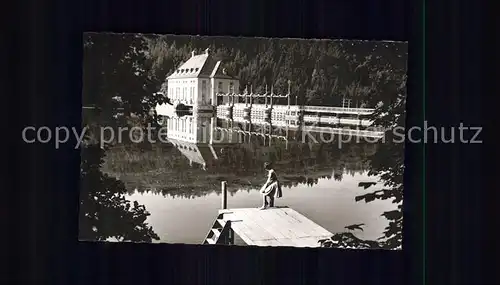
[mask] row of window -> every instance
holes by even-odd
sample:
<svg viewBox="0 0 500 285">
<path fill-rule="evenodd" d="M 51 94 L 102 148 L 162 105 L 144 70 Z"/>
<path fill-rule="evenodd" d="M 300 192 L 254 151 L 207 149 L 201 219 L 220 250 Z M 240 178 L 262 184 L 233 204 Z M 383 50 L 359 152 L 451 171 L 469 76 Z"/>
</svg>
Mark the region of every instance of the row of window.
<svg viewBox="0 0 500 285">
<path fill-rule="evenodd" d="M 195 80 L 184 80 L 186 79 L 180 80 L 173 80 L 171 79 L 167 82 L 171 83 L 184 84 L 191 83 L 195 83 Z"/>
<path fill-rule="evenodd" d="M 218 93 L 224 93 L 223 86 L 223 82 L 218 82 L 217 94 Z M 234 93 L 234 86 L 233 82 L 230 82 L 228 92 L 230 93 Z M 206 83 L 206 81 L 202 81 L 202 90 L 207 88 Z"/>
<path fill-rule="evenodd" d="M 273 113 L 272 117 L 273 121 L 274 119 L 279 120 L 283 120 L 285 119 L 285 115 L 281 114 L 278 114 L 274 115 Z"/>
<path fill-rule="evenodd" d="M 181 132 L 187 132 L 190 134 L 192 134 L 194 132 L 193 123 L 191 119 L 187 123 L 186 120 L 175 120 L 169 119 L 167 125 L 168 125 L 168 129 Z"/>
<path fill-rule="evenodd" d="M 195 72 L 196 72 L 200 69 L 198 68 L 191 68 L 189 69 L 179 69 L 175 72 L 178 73 L 183 73 L 192 72 L 190 73 Z"/>
<path fill-rule="evenodd" d="M 234 87 L 234 83 L 232 82 L 229 83 L 228 93 L 235 93 Z M 223 87 L 223 83 L 222 82 L 218 82 L 218 91 L 216 92 L 220 93 L 224 93 Z"/>
<path fill-rule="evenodd" d="M 189 87 L 174 87 L 176 88 L 170 87 L 169 90 L 169 97 L 173 98 L 174 99 L 189 101 L 195 101 L 195 88 L 196 87 L 193 86 Z"/>
<path fill-rule="evenodd" d="M 174 99 L 190 101 L 195 101 L 195 86 L 186 87 L 169 87 L 168 90 L 169 97 Z M 202 84 L 201 97 L 203 102 L 206 102 L 207 94 L 207 81 L 203 79 Z M 223 83 L 219 81 L 218 86 L 218 93 L 224 93 L 223 87 Z M 230 82 L 228 91 L 231 93 L 234 93 L 234 86 L 233 82 Z"/>
</svg>

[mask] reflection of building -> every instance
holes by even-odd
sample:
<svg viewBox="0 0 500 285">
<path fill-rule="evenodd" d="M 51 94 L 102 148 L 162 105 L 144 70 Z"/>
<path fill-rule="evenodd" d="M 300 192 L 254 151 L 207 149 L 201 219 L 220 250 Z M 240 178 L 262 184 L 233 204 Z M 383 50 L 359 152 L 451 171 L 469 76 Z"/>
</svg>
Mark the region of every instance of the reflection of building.
<svg viewBox="0 0 500 285">
<path fill-rule="evenodd" d="M 229 135 L 220 131 L 215 128 L 216 119 L 211 116 L 211 114 L 196 113 L 193 115 L 177 117 L 172 117 L 167 120 L 167 137 L 170 142 L 179 149 L 184 156 L 189 159 L 190 164 L 195 163 L 200 165 L 204 168 L 209 167 L 214 165 L 225 148 L 236 145 L 237 141 L 236 135 Z"/>
<path fill-rule="evenodd" d="M 168 77 L 168 95 L 172 103 L 175 105 L 183 104 L 197 110 L 213 110 L 212 106 L 216 106 L 216 93 L 237 93 L 239 90 L 239 81 L 235 78 L 229 75 L 223 67 L 221 61 L 215 61 L 207 49 L 204 54 L 196 55 L 193 51 L 191 57 Z"/>
</svg>

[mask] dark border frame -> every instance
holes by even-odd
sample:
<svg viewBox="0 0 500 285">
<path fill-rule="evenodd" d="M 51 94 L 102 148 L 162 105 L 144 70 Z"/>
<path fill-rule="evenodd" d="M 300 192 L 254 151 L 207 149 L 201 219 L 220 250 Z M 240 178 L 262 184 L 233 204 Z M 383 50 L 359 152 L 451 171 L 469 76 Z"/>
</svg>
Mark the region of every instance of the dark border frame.
<svg viewBox="0 0 500 285">
<path fill-rule="evenodd" d="M 115 244 L 82 243 L 77 241 L 79 151 L 69 147 L 56 150 L 48 145 L 26 145 L 15 135 L 22 158 L 11 159 L 9 173 L 22 199 L 12 228 L 22 234 L 16 239 L 27 252 L 26 259 L 22 259 L 24 252 L 9 251 L 12 260 L 19 260 L 19 277 L 30 284 L 102 284 L 147 283 L 158 279 L 173 284 L 256 284 L 264 281 L 289 284 L 458 284 L 481 284 L 483 265 L 476 253 L 481 243 L 479 210 L 462 211 L 473 206 L 480 210 L 479 200 L 467 191 L 483 188 L 481 154 L 477 145 L 427 145 L 424 155 L 427 159 L 425 171 L 427 221 L 425 265 L 429 268 L 423 272 L 422 223 L 422 145 L 406 146 L 405 238 L 402 252 L 241 248 L 230 249 L 175 245 Z M 98 31 L 286 37 L 408 40 L 410 54 L 407 111 L 407 125 L 422 125 L 422 110 L 426 105 L 426 117 L 430 124 L 451 126 L 465 120 L 470 125 L 480 125 L 481 102 L 472 99 L 478 92 L 482 56 L 477 43 L 482 42 L 480 25 L 473 21 L 482 16 L 477 4 L 452 1 L 427 3 L 426 74 L 422 75 L 422 2 L 386 1 L 302 1 L 293 2 L 236 1 L 222 4 L 206 1 L 157 2 L 152 4 L 121 1 L 115 4 L 105 1 L 59 2 L 54 6 L 43 5 L 39 2 L 22 9 L 27 15 L 16 18 L 14 24 L 22 32 L 8 34 L 10 52 L 8 62 L 10 75 L 14 75 L 12 94 L 18 94 L 20 110 L 9 116 L 21 125 L 16 134 L 26 125 L 42 126 L 79 125 L 81 108 L 81 55 L 83 31 Z M 422 102 L 422 79 L 426 79 L 427 100 Z M 462 164 L 464 160 L 474 161 L 474 169 Z M 451 222 L 451 215 L 461 215 L 461 220 Z M 458 230 L 464 231 L 468 238 L 459 238 Z M 468 255 L 459 260 L 458 250 Z M 5 279 L 13 280 L 12 274 Z"/>
</svg>

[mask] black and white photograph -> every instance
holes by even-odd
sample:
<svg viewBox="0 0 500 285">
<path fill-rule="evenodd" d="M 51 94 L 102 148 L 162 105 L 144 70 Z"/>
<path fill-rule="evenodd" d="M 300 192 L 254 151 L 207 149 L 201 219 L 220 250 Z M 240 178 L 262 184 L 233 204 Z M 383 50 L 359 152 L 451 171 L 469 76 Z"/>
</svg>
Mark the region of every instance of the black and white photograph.
<svg viewBox="0 0 500 285">
<path fill-rule="evenodd" d="M 406 95 L 408 42 L 317 39 L 270 38 L 112 33 L 84 33 L 83 40 L 82 128 L 79 142 L 81 150 L 79 240 L 97 242 L 132 242 L 236 246 L 287 247 L 402 250 L 403 229 L 403 191 Z"/>
</svg>

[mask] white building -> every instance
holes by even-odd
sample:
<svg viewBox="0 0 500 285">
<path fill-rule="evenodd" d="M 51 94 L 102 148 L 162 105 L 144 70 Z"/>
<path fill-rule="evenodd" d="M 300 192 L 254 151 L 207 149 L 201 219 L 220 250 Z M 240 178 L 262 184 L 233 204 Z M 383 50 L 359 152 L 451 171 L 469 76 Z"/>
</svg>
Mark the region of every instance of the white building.
<svg viewBox="0 0 500 285">
<path fill-rule="evenodd" d="M 223 149 L 229 147 L 234 147 L 238 142 L 237 134 L 228 134 L 215 129 L 217 119 L 206 113 L 198 113 L 187 116 L 173 116 L 167 119 L 167 139 L 189 160 L 190 164 L 195 163 L 205 168 L 209 168 L 215 164 L 218 159 L 218 154 Z"/>
<path fill-rule="evenodd" d="M 216 93 L 239 93 L 239 80 L 236 78 L 227 74 L 226 69 L 222 67 L 222 61 L 215 61 L 207 48 L 204 54 L 196 55 L 194 51 L 189 59 L 175 70 L 167 79 L 168 89 L 167 95 L 172 103 L 176 107 L 180 104 L 190 107 L 192 107 L 193 111 L 213 110 L 213 106 L 218 105 Z"/>
</svg>

